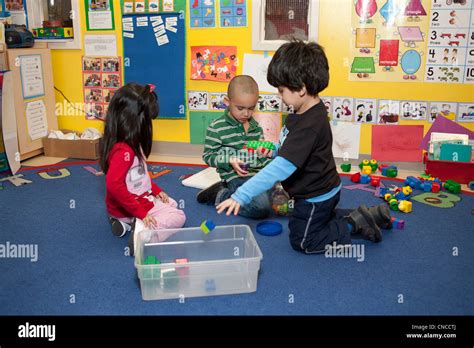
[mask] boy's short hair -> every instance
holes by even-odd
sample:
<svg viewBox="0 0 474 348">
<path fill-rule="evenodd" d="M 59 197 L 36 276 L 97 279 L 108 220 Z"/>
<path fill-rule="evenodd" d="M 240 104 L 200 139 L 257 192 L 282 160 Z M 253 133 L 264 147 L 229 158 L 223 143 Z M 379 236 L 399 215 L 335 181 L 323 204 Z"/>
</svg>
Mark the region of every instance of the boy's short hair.
<svg viewBox="0 0 474 348">
<path fill-rule="evenodd" d="M 309 95 L 317 95 L 327 87 L 329 82 L 329 67 L 327 58 L 324 52 L 323 47 L 314 42 L 305 43 L 299 40 L 295 40 L 284 44 L 277 50 L 270 63 L 268 68 L 267 77 L 268 82 L 273 86 L 277 88 L 281 86 L 286 87 L 292 91 L 298 91 L 305 87 Z"/>
<path fill-rule="evenodd" d="M 230 82 L 228 86 L 227 95 L 230 100 L 237 93 L 242 93 L 259 95 L 259 90 L 257 82 L 249 75 L 238 75 L 233 78 Z"/>
</svg>

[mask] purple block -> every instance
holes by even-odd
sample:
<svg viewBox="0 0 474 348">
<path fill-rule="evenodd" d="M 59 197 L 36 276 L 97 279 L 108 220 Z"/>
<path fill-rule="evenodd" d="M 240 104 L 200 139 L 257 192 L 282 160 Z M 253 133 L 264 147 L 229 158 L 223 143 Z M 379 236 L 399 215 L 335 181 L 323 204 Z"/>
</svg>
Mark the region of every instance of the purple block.
<svg viewBox="0 0 474 348">
<path fill-rule="evenodd" d="M 403 220 L 398 220 L 397 218 L 397 229 L 402 230 L 400 229 L 404 229 L 405 225 L 405 221 Z"/>
</svg>

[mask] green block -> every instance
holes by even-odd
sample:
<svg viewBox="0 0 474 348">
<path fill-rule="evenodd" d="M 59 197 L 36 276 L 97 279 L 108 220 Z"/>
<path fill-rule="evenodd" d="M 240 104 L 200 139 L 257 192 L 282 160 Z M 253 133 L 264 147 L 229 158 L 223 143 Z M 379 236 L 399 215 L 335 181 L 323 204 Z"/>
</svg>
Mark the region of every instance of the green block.
<svg viewBox="0 0 474 348">
<path fill-rule="evenodd" d="M 173 270 L 169 270 L 165 271 L 162 272 L 163 278 L 163 287 L 168 290 L 172 290 L 176 288 L 178 286 L 179 282 L 178 274 L 174 268 Z"/>
<path fill-rule="evenodd" d="M 461 185 L 458 183 L 452 180 L 447 180 L 444 185 L 444 189 L 456 194 L 457 194 L 461 192 Z"/>
<path fill-rule="evenodd" d="M 392 167 L 392 169 L 388 169 L 387 172 L 387 177 L 392 177 L 392 178 L 396 177 L 398 173 L 397 169 L 393 169 Z"/>
<path fill-rule="evenodd" d="M 351 164 L 349 163 L 343 163 L 342 165 L 341 163 L 341 167 L 340 165 L 342 171 L 345 172 L 350 172 L 351 168 Z"/>
</svg>

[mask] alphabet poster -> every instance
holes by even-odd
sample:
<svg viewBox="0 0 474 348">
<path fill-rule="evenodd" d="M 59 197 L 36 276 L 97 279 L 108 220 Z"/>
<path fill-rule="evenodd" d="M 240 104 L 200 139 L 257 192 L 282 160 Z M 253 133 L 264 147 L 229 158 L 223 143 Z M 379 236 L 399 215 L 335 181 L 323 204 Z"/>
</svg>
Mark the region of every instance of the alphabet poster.
<svg viewBox="0 0 474 348">
<path fill-rule="evenodd" d="M 191 46 L 191 79 L 196 80 L 206 80 L 228 82 L 235 76 L 237 68 L 239 64 L 237 56 L 237 50 L 236 46 Z"/>
</svg>

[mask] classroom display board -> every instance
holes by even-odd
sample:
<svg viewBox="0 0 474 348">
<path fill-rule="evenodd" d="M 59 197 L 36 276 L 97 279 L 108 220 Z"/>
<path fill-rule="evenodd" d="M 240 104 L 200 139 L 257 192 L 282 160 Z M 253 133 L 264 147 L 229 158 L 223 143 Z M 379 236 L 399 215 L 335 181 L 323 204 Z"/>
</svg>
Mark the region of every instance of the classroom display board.
<svg viewBox="0 0 474 348">
<path fill-rule="evenodd" d="M 185 86 L 185 32 L 184 13 L 161 13 L 157 14 L 142 14 L 122 15 L 124 58 L 124 77 L 125 83 L 132 82 L 143 84 L 152 84 L 156 87 L 155 91 L 159 98 L 160 113 L 159 118 L 185 118 L 185 104 L 186 99 Z"/>
<path fill-rule="evenodd" d="M 472 0 L 410 0 L 406 1 L 390 0 L 356 0 L 353 5 L 352 14 L 351 64 L 349 80 L 356 81 L 418 82 L 422 81 L 444 83 L 474 83 L 474 46 L 473 21 L 474 13 Z"/>
</svg>

